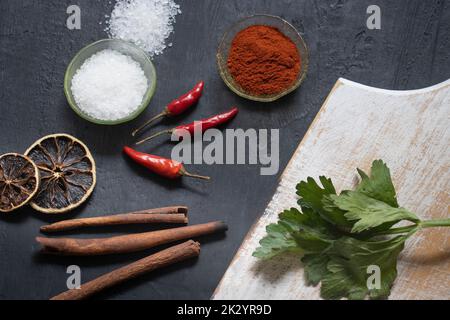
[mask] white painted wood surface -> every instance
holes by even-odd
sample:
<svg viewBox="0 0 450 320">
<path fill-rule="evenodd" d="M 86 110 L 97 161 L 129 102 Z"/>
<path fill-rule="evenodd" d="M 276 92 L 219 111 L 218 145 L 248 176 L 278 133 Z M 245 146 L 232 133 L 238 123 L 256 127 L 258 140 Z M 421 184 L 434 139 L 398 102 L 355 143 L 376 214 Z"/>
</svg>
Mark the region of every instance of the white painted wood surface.
<svg viewBox="0 0 450 320">
<path fill-rule="evenodd" d="M 301 180 L 311 176 L 315 178 L 324 174 L 332 179 L 338 191 L 357 184 L 356 166 L 368 172 L 373 159 L 384 159 L 390 168 L 400 205 L 414 211 L 423 219 L 450 217 L 449 206 L 450 200 L 450 80 L 428 88 L 409 91 L 392 91 L 369 87 L 344 79 L 339 79 L 330 93 L 281 177 L 279 186 L 262 216 L 249 232 L 213 295 L 213 299 L 320 299 L 319 287 L 305 286 L 302 266 L 298 256 L 281 256 L 268 261 L 260 261 L 251 255 L 265 233 L 265 226 L 277 220 L 278 213 L 285 209 L 296 205 L 295 185 Z M 421 230 L 409 240 L 399 260 L 398 275 L 389 299 L 450 299 L 450 230 L 444 228 Z"/>
</svg>

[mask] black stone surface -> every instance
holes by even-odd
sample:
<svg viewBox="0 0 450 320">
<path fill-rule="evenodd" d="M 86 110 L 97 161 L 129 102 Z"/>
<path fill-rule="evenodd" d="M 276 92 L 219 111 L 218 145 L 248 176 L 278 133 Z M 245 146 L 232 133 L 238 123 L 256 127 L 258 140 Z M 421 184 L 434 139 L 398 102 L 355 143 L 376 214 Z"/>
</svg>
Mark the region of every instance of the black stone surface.
<svg viewBox="0 0 450 320">
<path fill-rule="evenodd" d="M 52 133 L 65 132 L 82 139 L 92 150 L 98 166 L 98 186 L 87 204 L 64 218 L 93 216 L 177 204 L 189 205 L 191 224 L 220 219 L 226 221 L 230 227 L 226 236 L 203 237 L 201 258 L 155 272 L 105 292 L 97 297 L 111 299 L 205 299 L 209 298 L 249 228 L 261 214 L 276 187 L 278 176 L 259 176 L 259 166 L 241 165 L 188 166 L 191 170 L 209 175 L 214 179 L 210 182 L 187 180 L 177 182 L 161 179 L 125 159 L 121 153 L 121 147 L 131 142 L 129 134 L 133 127 L 162 108 L 168 101 L 184 92 L 202 78 L 206 83 L 205 94 L 195 110 L 173 122 L 167 121 L 157 128 L 171 127 L 178 122 L 187 122 L 225 110 L 232 105 L 240 106 L 241 112 L 228 128 L 280 128 L 280 174 L 337 78 L 343 77 L 369 85 L 388 89 L 415 89 L 435 84 L 450 78 L 450 1 L 437 0 L 363 1 L 268 0 L 264 1 L 218 0 L 179 1 L 183 12 L 177 19 L 172 47 L 153 59 L 158 75 L 157 91 L 149 107 L 143 115 L 129 124 L 112 127 L 93 125 L 77 117 L 67 104 L 63 92 L 63 75 L 68 62 L 79 49 L 93 41 L 107 37 L 101 24 L 114 6 L 108 1 L 76 0 L 26 0 L 0 0 L 0 153 L 22 152 L 39 137 Z M 275 103 L 265 104 L 243 100 L 227 89 L 218 75 L 215 62 L 215 51 L 223 32 L 238 19 L 255 13 L 266 13 L 280 16 L 293 23 L 303 35 L 309 47 L 311 62 L 307 79 L 297 91 Z M 37 254 L 37 246 L 34 240 L 40 226 L 63 218 L 43 215 L 26 208 L 8 215 L 0 215 L 0 299 L 46 299 L 66 289 L 66 266 L 73 264 L 81 266 L 83 282 L 147 255 L 151 250 L 134 254 L 109 257 L 83 258 L 45 257 Z M 82 30 L 71 31 L 66 28 L 66 9 L 69 4 L 78 4 L 82 11 Z M 366 25 L 366 7 L 371 4 L 380 5 L 382 12 L 382 30 L 367 30 Z M 84 231 L 80 237 L 95 237 L 149 229 L 135 227 Z M 173 145 L 162 140 L 143 146 L 141 150 L 169 157 Z"/>
</svg>

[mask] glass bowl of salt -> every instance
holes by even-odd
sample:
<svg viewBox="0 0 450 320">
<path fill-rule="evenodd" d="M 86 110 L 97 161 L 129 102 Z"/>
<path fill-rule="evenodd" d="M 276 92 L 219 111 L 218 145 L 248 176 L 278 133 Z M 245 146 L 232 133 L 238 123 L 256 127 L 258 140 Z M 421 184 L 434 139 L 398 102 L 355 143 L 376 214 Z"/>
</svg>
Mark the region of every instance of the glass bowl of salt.
<svg viewBox="0 0 450 320">
<path fill-rule="evenodd" d="M 64 90 L 68 103 L 75 113 L 84 119 L 96 124 L 109 125 L 121 124 L 132 120 L 146 109 L 156 89 L 156 71 L 149 57 L 142 49 L 126 41 L 115 39 L 103 39 L 88 45 L 78 52 L 67 67 L 64 80 Z"/>
</svg>

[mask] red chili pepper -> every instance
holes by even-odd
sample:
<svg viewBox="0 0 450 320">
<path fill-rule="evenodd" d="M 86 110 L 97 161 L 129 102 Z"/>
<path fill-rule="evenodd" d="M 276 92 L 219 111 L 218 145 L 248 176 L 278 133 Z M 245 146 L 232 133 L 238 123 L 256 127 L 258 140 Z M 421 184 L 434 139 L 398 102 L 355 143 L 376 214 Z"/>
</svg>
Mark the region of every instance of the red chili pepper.
<svg viewBox="0 0 450 320">
<path fill-rule="evenodd" d="M 162 112 L 147 121 L 142 125 L 138 128 L 132 132 L 132 136 L 134 136 L 141 130 L 147 126 L 154 121 L 162 117 L 167 116 L 171 117 L 172 116 L 180 115 L 190 107 L 196 103 L 197 103 L 201 96 L 203 91 L 204 86 L 204 82 L 200 80 L 190 91 L 169 103 Z"/>
<path fill-rule="evenodd" d="M 182 133 L 186 130 L 191 134 L 194 134 L 195 128 L 200 127 L 202 133 L 208 129 L 218 126 L 229 121 L 235 117 L 238 112 L 238 107 L 233 107 L 230 111 L 220 114 L 198 121 L 193 122 L 189 124 L 177 126 L 176 128 L 161 131 L 135 143 L 138 145 L 143 143 L 160 135 L 165 134 L 176 134 L 177 136 L 182 137 Z"/>
<path fill-rule="evenodd" d="M 179 162 L 174 160 L 168 159 L 154 155 L 143 153 L 135 150 L 127 146 L 123 147 L 123 152 L 129 156 L 133 161 L 149 169 L 153 172 L 167 178 L 173 179 L 185 176 L 207 180 L 211 178 L 210 177 L 193 174 L 186 171 L 183 164 Z"/>
</svg>

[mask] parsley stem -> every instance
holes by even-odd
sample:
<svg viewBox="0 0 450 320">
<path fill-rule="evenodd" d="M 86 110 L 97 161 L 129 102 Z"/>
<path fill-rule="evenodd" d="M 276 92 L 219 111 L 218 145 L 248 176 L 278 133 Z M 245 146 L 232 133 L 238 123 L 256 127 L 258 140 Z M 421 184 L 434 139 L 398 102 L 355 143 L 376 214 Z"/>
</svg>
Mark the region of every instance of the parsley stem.
<svg viewBox="0 0 450 320">
<path fill-rule="evenodd" d="M 397 234 L 401 234 L 411 232 L 413 231 L 414 232 L 418 229 L 418 225 L 414 224 L 415 225 L 411 225 L 402 227 L 394 228 L 376 233 L 375 236 L 386 235 Z"/>
<path fill-rule="evenodd" d="M 432 219 L 434 220 L 428 220 L 422 221 L 418 224 L 423 228 L 436 227 L 449 227 L 450 225 L 450 219 Z"/>
<path fill-rule="evenodd" d="M 441 227 L 450 227 L 450 219 L 432 219 L 434 220 L 429 220 L 421 221 L 417 224 L 402 227 L 394 228 L 380 232 L 375 234 L 376 236 L 385 235 L 399 234 L 408 233 L 408 237 L 420 228 Z"/>
</svg>

